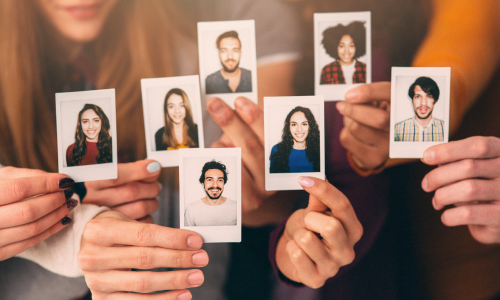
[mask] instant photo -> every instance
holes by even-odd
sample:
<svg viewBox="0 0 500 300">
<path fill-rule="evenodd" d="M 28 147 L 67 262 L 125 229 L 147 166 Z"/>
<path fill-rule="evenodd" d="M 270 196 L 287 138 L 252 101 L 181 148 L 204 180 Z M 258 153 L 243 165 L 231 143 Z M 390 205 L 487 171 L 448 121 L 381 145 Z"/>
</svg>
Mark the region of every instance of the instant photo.
<svg viewBox="0 0 500 300">
<path fill-rule="evenodd" d="M 178 153 L 180 148 L 204 148 L 203 127 L 199 83 L 199 75 L 185 76 L 162 78 L 141 79 L 141 82 L 147 151 L 148 158 L 156 160 L 164 167 L 170 167 L 179 165 Z"/>
<path fill-rule="evenodd" d="M 265 161 L 266 174 L 265 183 L 267 191 L 282 190 L 303 190 L 297 181 L 300 176 L 310 176 L 325 179 L 324 124 L 324 100 L 322 96 L 301 96 L 299 97 L 264 97 Z"/>
<path fill-rule="evenodd" d="M 241 148 L 212 148 L 210 149 L 179 149 L 179 158 L 180 200 L 180 228 L 195 231 L 203 237 L 205 243 L 240 242 L 241 238 Z"/>
<path fill-rule="evenodd" d="M 450 83 L 450 67 L 392 67 L 391 94 L 390 158 L 422 158 L 425 150 L 430 147 L 439 144 L 448 142 L 449 136 Z"/>
<path fill-rule="evenodd" d="M 344 94 L 349 90 L 358 85 L 366 83 L 371 83 L 371 16 L 370 12 L 349 12 L 345 13 L 314 13 L 314 20 L 315 75 L 315 95 L 323 95 L 326 101 L 338 101 L 344 99 Z"/>
<path fill-rule="evenodd" d="M 77 182 L 113 179 L 117 179 L 117 153 L 115 89 L 60 93 L 56 93 L 57 136 L 58 146 L 58 158 L 59 172 L 67 175 Z"/>
</svg>

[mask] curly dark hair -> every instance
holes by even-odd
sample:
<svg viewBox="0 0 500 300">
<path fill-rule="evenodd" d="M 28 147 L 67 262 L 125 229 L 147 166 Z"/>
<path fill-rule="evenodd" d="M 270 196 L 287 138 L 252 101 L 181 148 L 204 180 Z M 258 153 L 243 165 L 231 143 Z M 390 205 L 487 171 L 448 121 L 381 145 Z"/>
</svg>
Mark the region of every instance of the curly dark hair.
<svg viewBox="0 0 500 300">
<path fill-rule="evenodd" d="M 93 110 L 98 115 L 101 120 L 101 128 L 98 139 L 97 146 L 99 153 L 96 159 L 98 164 L 112 162 L 112 139 L 109 133 L 110 127 L 109 119 L 104 112 L 99 106 L 92 104 L 85 104 L 83 108 L 79 113 L 75 133 L 75 140 L 74 147 L 71 154 L 71 158 L 67 166 L 78 166 L 87 152 L 86 137 L 82 129 L 81 118 L 83 113 L 88 110 Z"/>
<path fill-rule="evenodd" d="M 308 121 L 309 127 L 309 131 L 305 141 L 306 141 L 306 157 L 313 165 L 313 172 L 320 172 L 320 134 L 319 127 L 310 109 L 304 107 L 298 106 L 289 112 L 286 118 L 282 132 L 282 139 L 277 145 L 277 152 L 270 155 L 271 164 L 270 173 L 289 173 L 289 157 L 294 143 L 292 135 L 290 131 L 290 118 L 297 112 L 302 112 Z"/>
<path fill-rule="evenodd" d="M 340 58 L 338 54 L 338 48 L 341 38 L 345 35 L 349 35 L 353 39 L 355 46 L 356 50 L 354 55 L 354 59 L 357 59 L 362 56 L 366 54 L 366 30 L 364 22 L 358 21 L 354 21 L 346 26 L 342 24 L 340 24 L 334 27 L 330 27 L 323 31 L 323 36 L 322 43 L 327 54 L 338 61 Z"/>
<path fill-rule="evenodd" d="M 217 169 L 223 172 L 224 176 L 224 183 L 225 185 L 228 179 L 227 175 L 229 174 L 226 169 L 226 166 L 220 162 L 213 160 L 210 161 L 204 164 L 200 178 L 199 177 L 199 182 L 203 184 L 205 180 L 205 174 L 208 170 L 213 169 Z"/>
</svg>

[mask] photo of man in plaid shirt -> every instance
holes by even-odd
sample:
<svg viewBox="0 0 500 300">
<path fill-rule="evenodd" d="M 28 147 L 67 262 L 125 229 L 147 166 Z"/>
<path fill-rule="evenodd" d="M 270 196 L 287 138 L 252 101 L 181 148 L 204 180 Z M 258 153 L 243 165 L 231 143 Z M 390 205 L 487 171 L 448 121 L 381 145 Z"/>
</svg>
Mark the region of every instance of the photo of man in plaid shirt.
<svg viewBox="0 0 500 300">
<path fill-rule="evenodd" d="M 435 142 L 444 141 L 444 121 L 433 117 L 432 114 L 435 103 L 438 101 L 440 93 L 439 88 L 435 81 L 428 77 L 419 77 L 410 87 L 408 93 L 413 105 L 415 116 L 409 119 L 403 121 L 396 124 L 394 132 L 395 141 L 414 141 Z"/>
</svg>

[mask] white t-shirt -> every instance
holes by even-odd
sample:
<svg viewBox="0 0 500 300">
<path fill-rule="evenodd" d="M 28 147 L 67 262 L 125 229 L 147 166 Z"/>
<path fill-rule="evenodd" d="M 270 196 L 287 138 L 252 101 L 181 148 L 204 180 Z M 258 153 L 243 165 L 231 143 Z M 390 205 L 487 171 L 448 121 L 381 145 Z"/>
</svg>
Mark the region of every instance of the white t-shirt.
<svg viewBox="0 0 500 300">
<path fill-rule="evenodd" d="M 237 225 L 237 202 L 232 200 L 228 199 L 221 205 L 213 206 L 205 204 L 201 199 L 197 201 L 188 205 L 185 211 L 185 226 L 218 226 Z"/>
<path fill-rule="evenodd" d="M 346 84 L 353 84 L 353 77 L 355 70 L 355 60 L 352 61 L 354 62 L 350 65 L 341 65 Z"/>
</svg>

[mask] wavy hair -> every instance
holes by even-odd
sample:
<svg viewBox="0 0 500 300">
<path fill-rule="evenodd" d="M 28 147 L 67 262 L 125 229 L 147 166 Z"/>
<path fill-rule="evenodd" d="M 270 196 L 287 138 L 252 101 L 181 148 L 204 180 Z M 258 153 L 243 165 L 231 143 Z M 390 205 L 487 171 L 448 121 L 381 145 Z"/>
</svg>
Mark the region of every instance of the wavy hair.
<svg viewBox="0 0 500 300">
<path fill-rule="evenodd" d="M 309 131 L 305 141 L 306 141 L 306 157 L 313 165 L 313 172 L 320 172 L 320 134 L 319 127 L 310 109 L 304 107 L 298 106 L 289 112 L 286 118 L 282 132 L 282 139 L 277 145 L 278 151 L 270 155 L 270 160 L 273 161 L 270 171 L 272 173 L 289 173 L 289 157 L 294 144 L 292 135 L 290 129 L 290 118 L 297 112 L 303 112 L 309 124 Z"/>
<path fill-rule="evenodd" d="M 112 162 L 112 140 L 109 133 L 110 127 L 109 119 L 104 112 L 99 106 L 92 104 L 85 104 L 82 110 L 79 112 L 77 124 L 75 132 L 75 140 L 74 147 L 71 154 L 71 158 L 67 166 L 78 166 L 87 152 L 86 141 L 86 137 L 82 129 L 81 118 L 83 113 L 88 110 L 93 110 L 98 115 L 101 120 L 101 128 L 98 139 L 97 148 L 99 153 L 97 157 L 97 164 Z"/>
<path fill-rule="evenodd" d="M 338 48 L 340 41 L 344 35 L 348 35 L 352 38 L 356 48 L 356 50 L 353 58 L 356 59 L 366 54 L 366 30 L 364 22 L 358 21 L 354 21 L 346 26 L 342 24 L 340 24 L 334 27 L 330 27 L 323 31 L 323 36 L 322 43 L 327 54 L 336 60 L 340 59 L 338 52 Z"/>
<path fill-rule="evenodd" d="M 163 135 L 163 143 L 170 146 L 170 147 L 177 148 L 180 144 L 173 133 L 173 122 L 168 114 L 167 102 L 170 96 L 174 94 L 180 96 L 183 101 L 186 113 L 184 120 L 183 131 L 183 137 L 184 143 L 187 147 L 192 148 L 198 148 L 198 143 L 197 130 L 193 118 L 192 110 L 189 99 L 186 94 L 182 89 L 178 88 L 174 88 L 166 93 L 164 104 L 164 121 L 165 129 Z"/>
</svg>

